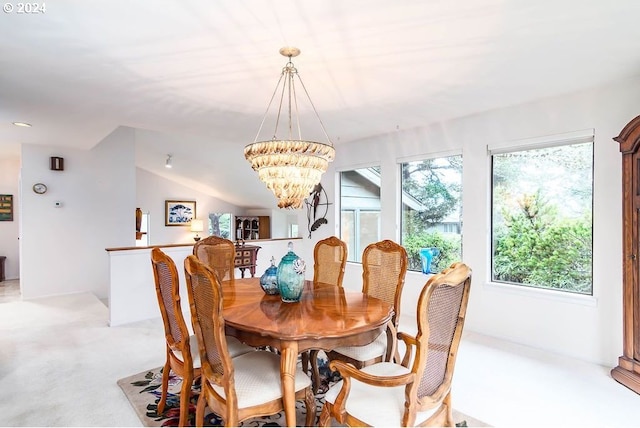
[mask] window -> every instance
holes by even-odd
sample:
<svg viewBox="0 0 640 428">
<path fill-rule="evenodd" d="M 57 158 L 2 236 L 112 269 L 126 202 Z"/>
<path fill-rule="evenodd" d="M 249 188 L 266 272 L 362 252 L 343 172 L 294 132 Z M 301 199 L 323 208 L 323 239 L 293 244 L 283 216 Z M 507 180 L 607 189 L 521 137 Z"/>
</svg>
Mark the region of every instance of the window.
<svg viewBox="0 0 640 428">
<path fill-rule="evenodd" d="M 341 239 L 347 243 L 348 249 L 348 261 L 361 262 L 362 253 L 366 246 L 380 240 L 380 167 L 371 167 L 342 172 L 340 176 Z"/>
<path fill-rule="evenodd" d="M 232 239 L 231 236 L 231 217 L 232 217 L 230 213 L 209 213 L 208 219 L 209 219 L 208 229 L 209 235 L 217 236 L 228 239 Z"/>
<path fill-rule="evenodd" d="M 492 152 L 492 281 L 592 295 L 592 242 L 593 134 L 585 142 L 585 138 L 559 146 L 535 148 L 517 151 Z"/>
<path fill-rule="evenodd" d="M 401 208 L 402 230 L 401 242 L 407 251 L 409 259 L 409 270 L 420 271 L 426 273 L 439 272 L 453 263 L 461 260 L 462 209 L 461 204 L 462 174 L 462 156 L 457 155 L 410 162 L 401 164 Z"/>
</svg>

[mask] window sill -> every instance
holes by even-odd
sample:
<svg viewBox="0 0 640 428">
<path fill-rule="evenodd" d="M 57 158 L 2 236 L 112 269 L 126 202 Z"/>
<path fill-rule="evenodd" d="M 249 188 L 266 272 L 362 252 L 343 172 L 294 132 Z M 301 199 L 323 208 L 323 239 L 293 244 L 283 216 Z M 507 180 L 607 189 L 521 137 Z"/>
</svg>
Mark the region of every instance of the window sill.
<svg viewBox="0 0 640 428">
<path fill-rule="evenodd" d="M 526 297 L 549 300 L 564 303 L 581 305 L 591 307 L 597 307 L 598 300 L 595 296 L 578 294 L 552 290 L 544 289 L 492 282 L 488 282 L 484 284 L 484 289 L 488 291 L 495 292 L 512 294 Z"/>
</svg>

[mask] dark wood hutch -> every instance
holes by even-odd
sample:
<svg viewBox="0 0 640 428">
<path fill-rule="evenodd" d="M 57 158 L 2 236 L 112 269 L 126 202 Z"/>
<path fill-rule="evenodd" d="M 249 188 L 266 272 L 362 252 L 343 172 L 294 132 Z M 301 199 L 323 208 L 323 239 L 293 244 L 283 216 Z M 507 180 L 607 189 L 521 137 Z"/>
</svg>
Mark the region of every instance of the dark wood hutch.
<svg viewBox="0 0 640 428">
<path fill-rule="evenodd" d="M 640 116 L 637 116 L 622 129 L 621 133 L 613 139 L 619 143 L 622 159 L 622 208 L 623 256 L 622 260 L 623 272 L 623 355 L 619 357 L 618 364 L 611 372 L 612 377 L 617 381 L 640 394 L 640 271 L 639 267 L 640 253 L 640 239 L 639 235 L 640 221 Z"/>
</svg>

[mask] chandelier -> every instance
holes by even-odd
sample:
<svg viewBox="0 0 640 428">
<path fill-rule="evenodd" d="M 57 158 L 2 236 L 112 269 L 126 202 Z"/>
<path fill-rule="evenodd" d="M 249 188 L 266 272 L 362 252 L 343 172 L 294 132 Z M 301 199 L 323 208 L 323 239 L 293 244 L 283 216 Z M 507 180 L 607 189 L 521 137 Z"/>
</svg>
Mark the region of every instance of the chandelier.
<svg viewBox="0 0 640 428">
<path fill-rule="evenodd" d="M 300 50 L 293 47 L 280 48 L 280 54 L 289 58 L 282 72 L 261 123 L 254 142 L 245 147 L 244 154 L 254 170 L 258 172 L 259 177 L 274 194 L 278 200 L 278 208 L 296 209 L 303 207 L 305 200 L 320 181 L 321 175 L 327 170 L 328 164 L 335 158 L 335 150 L 327 135 L 325 128 L 298 73 L 290 58 L 300 55 Z M 296 91 L 295 76 L 303 90 L 327 139 L 327 143 L 314 142 L 302 139 L 300 128 Z M 257 141 L 274 99 L 280 88 L 280 101 L 272 140 Z M 278 138 L 277 133 L 281 115 L 288 115 L 288 139 Z M 294 138 L 294 127 L 297 131 L 297 139 Z M 286 103 L 284 112 L 282 112 L 286 97 Z"/>
</svg>

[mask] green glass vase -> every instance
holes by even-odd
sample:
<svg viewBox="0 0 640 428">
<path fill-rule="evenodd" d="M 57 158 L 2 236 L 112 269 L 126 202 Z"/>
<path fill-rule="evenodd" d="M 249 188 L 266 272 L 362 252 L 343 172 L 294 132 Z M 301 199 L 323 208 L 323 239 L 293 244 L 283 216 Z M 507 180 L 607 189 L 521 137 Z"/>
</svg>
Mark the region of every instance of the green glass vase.
<svg viewBox="0 0 640 428">
<path fill-rule="evenodd" d="M 305 274 L 306 266 L 304 261 L 293 252 L 293 242 L 288 242 L 288 253 L 283 257 L 278 266 L 277 271 L 277 278 L 278 288 L 283 302 L 299 302 L 301 297 L 305 282 Z"/>
</svg>

